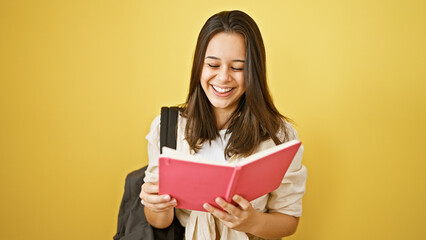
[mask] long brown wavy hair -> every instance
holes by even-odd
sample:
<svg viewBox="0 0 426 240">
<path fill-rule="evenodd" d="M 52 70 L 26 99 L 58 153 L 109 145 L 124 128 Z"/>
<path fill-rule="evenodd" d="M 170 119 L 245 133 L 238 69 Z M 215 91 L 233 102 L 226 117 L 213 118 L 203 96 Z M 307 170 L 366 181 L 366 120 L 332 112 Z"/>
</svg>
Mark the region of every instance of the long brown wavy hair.
<svg viewBox="0 0 426 240">
<path fill-rule="evenodd" d="M 266 55 L 263 40 L 258 26 L 250 16 L 240 10 L 219 12 L 208 19 L 200 31 L 194 55 L 189 91 L 186 102 L 180 108 L 183 116 L 187 118 L 185 137 L 191 149 L 197 152 L 205 141 L 210 141 L 219 136 L 214 113 L 210 103 L 200 84 L 200 79 L 203 67 L 206 49 L 209 42 L 215 34 L 222 32 L 239 33 L 245 38 L 246 54 L 244 73 L 246 91 L 241 97 L 237 108 L 228 120 L 229 124 L 226 134 L 231 134 L 225 150 L 225 157 L 229 157 L 235 154 L 241 156 L 247 156 L 253 153 L 256 148 L 261 142 L 270 138 L 277 144 L 288 140 L 288 134 L 284 122 L 291 120 L 279 113 L 273 103 L 266 80 Z"/>
</svg>

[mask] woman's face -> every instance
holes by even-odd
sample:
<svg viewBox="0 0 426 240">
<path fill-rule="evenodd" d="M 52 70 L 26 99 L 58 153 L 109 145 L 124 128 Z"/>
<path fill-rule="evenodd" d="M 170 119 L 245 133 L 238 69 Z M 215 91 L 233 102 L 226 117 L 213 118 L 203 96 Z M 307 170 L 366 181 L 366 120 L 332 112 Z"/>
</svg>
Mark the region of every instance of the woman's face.
<svg viewBox="0 0 426 240">
<path fill-rule="evenodd" d="M 221 33 L 215 34 L 208 44 L 206 52 L 201 77 L 201 85 L 211 104 L 216 115 L 221 114 L 229 115 L 237 108 L 239 100 L 245 91 L 244 72 L 244 67 L 246 52 L 245 41 L 243 35 L 236 33 Z"/>
</svg>

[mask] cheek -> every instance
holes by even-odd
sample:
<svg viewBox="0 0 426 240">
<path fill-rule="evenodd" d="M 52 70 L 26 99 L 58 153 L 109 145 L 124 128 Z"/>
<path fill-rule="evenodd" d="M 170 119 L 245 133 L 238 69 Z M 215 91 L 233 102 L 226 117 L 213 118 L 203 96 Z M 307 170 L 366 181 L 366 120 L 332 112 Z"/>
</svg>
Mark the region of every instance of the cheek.
<svg viewBox="0 0 426 240">
<path fill-rule="evenodd" d="M 201 76 L 201 83 L 203 84 L 208 82 L 214 75 L 212 71 L 208 69 L 204 68 L 202 71 Z"/>
<path fill-rule="evenodd" d="M 245 88 L 245 81 L 244 74 L 243 73 L 239 74 L 238 77 L 237 75 L 235 79 L 236 79 L 238 85 L 241 87 Z"/>
<path fill-rule="evenodd" d="M 210 78 L 209 77 L 208 71 L 204 70 L 203 70 L 201 74 L 200 81 L 200 83 L 204 91 L 206 91 L 207 85 L 208 87 L 208 82 Z"/>
</svg>

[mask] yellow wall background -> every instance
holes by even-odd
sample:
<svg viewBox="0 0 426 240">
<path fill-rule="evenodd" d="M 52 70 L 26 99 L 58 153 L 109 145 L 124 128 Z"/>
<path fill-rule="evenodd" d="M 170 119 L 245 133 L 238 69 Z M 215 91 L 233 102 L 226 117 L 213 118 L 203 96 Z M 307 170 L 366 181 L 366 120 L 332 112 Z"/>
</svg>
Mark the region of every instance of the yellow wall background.
<svg viewBox="0 0 426 240">
<path fill-rule="evenodd" d="M 96 0 L 60 1 L 0 0 L 0 7 L 0 216 L 0 231 L 3 239 L 111 239 L 115 233 L 116 221 L 126 173 L 147 164 L 145 136 L 152 120 L 159 112 L 161 106 L 182 103 L 186 96 L 193 53 L 198 32 L 209 16 L 221 10 L 241 9 L 251 15 L 259 24 L 266 44 L 269 82 L 275 102 L 282 112 L 296 121 L 299 134 L 305 145 L 304 163 L 309 171 L 303 216 L 297 233 L 288 239 L 342 240 L 348 239 L 424 239 L 426 207 L 426 5 L 425 1 L 364 0 L 356 1 L 323 0 L 315 1 L 221 1 L 116 1 Z"/>
</svg>

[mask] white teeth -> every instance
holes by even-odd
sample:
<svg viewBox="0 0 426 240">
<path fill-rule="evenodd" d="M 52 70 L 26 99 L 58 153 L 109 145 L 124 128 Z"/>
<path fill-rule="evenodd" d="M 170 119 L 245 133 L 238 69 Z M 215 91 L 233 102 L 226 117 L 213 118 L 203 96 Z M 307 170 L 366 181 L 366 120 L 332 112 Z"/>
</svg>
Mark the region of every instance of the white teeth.
<svg viewBox="0 0 426 240">
<path fill-rule="evenodd" d="M 224 93 L 228 92 L 232 90 L 232 88 L 222 88 L 212 85 L 212 86 L 216 91 L 220 93 Z"/>
</svg>

